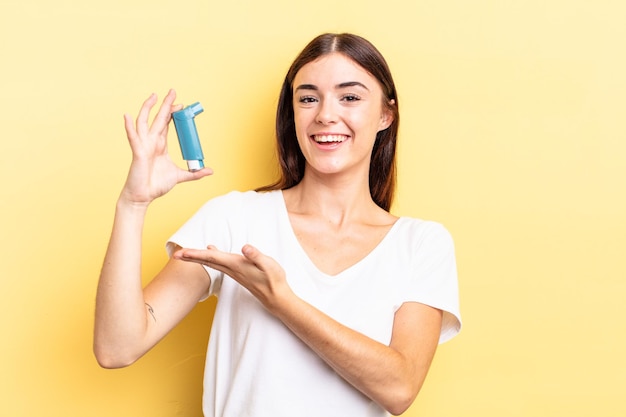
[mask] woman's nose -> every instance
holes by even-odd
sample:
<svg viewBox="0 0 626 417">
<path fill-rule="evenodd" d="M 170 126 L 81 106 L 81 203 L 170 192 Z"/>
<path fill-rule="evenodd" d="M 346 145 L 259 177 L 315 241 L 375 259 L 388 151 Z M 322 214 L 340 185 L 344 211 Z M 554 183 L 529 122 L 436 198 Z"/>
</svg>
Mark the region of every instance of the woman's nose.
<svg viewBox="0 0 626 417">
<path fill-rule="evenodd" d="M 318 112 L 316 118 L 316 122 L 325 125 L 334 123 L 338 121 L 338 113 L 335 104 L 332 100 L 322 100 L 318 108 Z"/>
</svg>

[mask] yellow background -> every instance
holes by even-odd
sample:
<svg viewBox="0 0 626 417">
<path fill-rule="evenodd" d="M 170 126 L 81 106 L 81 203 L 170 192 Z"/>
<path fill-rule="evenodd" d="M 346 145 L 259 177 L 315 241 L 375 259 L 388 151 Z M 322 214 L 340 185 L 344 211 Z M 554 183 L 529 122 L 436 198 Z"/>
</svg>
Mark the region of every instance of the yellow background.
<svg viewBox="0 0 626 417">
<path fill-rule="evenodd" d="M 0 416 L 200 416 L 201 374 L 213 303 L 203 303 L 155 349 L 130 368 L 112 371 L 98 369 L 91 350 L 95 288 L 111 225 L 115 200 L 124 180 L 130 156 L 123 128 L 123 112 L 136 113 L 142 101 L 154 90 L 161 98 L 170 87 L 177 88 L 180 103 L 202 102 L 206 111 L 196 119 L 208 164 L 217 171 L 214 177 L 181 186 L 153 205 L 146 224 L 144 273 L 147 280 L 167 258 L 162 245 L 169 235 L 208 198 L 233 189 L 250 189 L 274 179 L 273 120 L 279 85 L 292 59 L 313 36 L 326 31 L 352 31 L 371 39 L 387 57 L 400 91 L 401 120 L 399 190 L 395 213 L 443 221 L 456 239 L 464 329 L 457 339 L 441 346 L 423 391 L 406 416 L 452 417 L 521 416 L 625 416 L 626 325 L 626 3 L 618 0 L 445 1 L 283 0 L 254 1 L 72 0 L 4 0 L 0 6 L 0 234 Z M 180 162 L 175 136 L 171 138 L 173 156 Z"/>
</svg>

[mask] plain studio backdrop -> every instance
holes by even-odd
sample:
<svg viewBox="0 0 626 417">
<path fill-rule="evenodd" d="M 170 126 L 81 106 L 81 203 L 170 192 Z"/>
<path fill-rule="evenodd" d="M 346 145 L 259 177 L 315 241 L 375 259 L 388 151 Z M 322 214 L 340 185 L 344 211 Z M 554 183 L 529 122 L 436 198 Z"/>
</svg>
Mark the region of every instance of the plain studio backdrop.
<svg viewBox="0 0 626 417">
<path fill-rule="evenodd" d="M 143 100 L 154 91 L 161 99 L 169 88 L 176 88 L 180 103 L 202 102 L 205 110 L 196 120 L 208 164 L 216 174 L 199 182 L 183 184 L 151 207 L 146 224 L 144 277 L 147 281 L 166 260 L 164 240 L 207 199 L 234 189 L 245 190 L 270 182 L 276 174 L 273 140 L 274 113 L 281 81 L 292 60 L 310 39 L 324 31 L 354 32 L 371 40 L 388 60 L 397 83 L 402 120 L 399 142 L 399 187 L 393 213 L 442 221 L 455 237 L 464 328 L 458 337 L 440 347 L 421 395 L 405 416 L 454 417 L 624 416 L 626 324 L 626 2 L 606 0 L 454 1 L 269 1 L 57 0 L 3 0 L 0 6 L 0 234 L 0 332 L 0 415 L 13 417 L 200 416 L 201 377 L 214 301 L 203 302 L 171 335 L 130 369 L 100 370 L 91 351 L 96 283 L 112 223 L 115 202 L 124 180 L 131 155 L 123 128 L 123 113 L 136 114 Z M 184 167 L 172 128 L 169 145 L 173 156 Z"/>
</svg>

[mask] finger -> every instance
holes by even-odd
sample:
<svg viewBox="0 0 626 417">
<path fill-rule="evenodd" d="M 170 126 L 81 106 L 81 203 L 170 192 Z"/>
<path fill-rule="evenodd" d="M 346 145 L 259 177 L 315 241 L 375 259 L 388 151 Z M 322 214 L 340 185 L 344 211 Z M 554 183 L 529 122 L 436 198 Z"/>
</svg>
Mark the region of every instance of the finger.
<svg viewBox="0 0 626 417">
<path fill-rule="evenodd" d="M 148 121 L 151 110 L 156 103 L 157 97 L 155 93 L 152 93 L 144 102 L 139 112 L 136 122 L 136 129 L 139 136 L 145 135 L 148 131 Z"/>
<path fill-rule="evenodd" d="M 137 137 L 137 131 L 136 133 L 134 122 L 132 118 L 133 117 L 128 114 L 124 114 L 124 124 L 127 137 L 132 149 L 134 146 L 135 141 L 136 143 Z"/>
<path fill-rule="evenodd" d="M 173 103 L 176 98 L 176 93 L 174 89 L 170 89 L 168 93 L 164 99 L 155 118 L 151 127 L 151 131 L 161 131 L 167 128 L 167 126 L 171 118 L 171 114 Z"/>
<path fill-rule="evenodd" d="M 173 253 L 172 256 L 174 259 L 185 260 L 189 261 L 196 260 L 192 255 L 194 254 L 194 251 L 190 249 L 182 248 Z"/>
<path fill-rule="evenodd" d="M 206 250 L 188 249 L 181 249 L 173 254 L 174 258 L 189 262 L 194 262 L 220 270 L 228 273 L 232 272 L 231 267 L 233 265 L 237 262 L 237 258 L 241 258 L 240 256 L 219 251 L 214 246 L 209 246 Z"/>
<path fill-rule="evenodd" d="M 213 170 L 208 167 L 203 168 L 203 169 L 195 171 L 191 171 L 180 169 L 177 180 L 178 184 L 179 183 L 198 180 L 205 177 L 213 174 Z"/>
<path fill-rule="evenodd" d="M 254 264 L 258 268 L 263 270 L 266 268 L 262 268 L 263 262 L 264 264 L 265 255 L 261 253 L 258 249 L 253 246 L 249 244 L 245 244 L 242 249 L 242 253 L 244 257 Z"/>
</svg>

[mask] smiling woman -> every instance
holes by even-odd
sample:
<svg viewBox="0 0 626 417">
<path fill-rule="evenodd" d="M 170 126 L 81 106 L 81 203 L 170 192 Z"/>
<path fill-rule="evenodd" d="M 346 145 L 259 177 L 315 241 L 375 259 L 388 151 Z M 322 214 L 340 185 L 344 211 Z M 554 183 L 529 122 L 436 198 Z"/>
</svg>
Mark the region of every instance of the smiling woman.
<svg viewBox="0 0 626 417">
<path fill-rule="evenodd" d="M 395 118 L 385 104 L 385 99 L 379 82 L 359 65 L 341 53 L 333 52 L 303 66 L 294 79 L 295 89 L 293 103 L 296 134 L 300 148 L 306 162 L 305 172 L 311 170 L 322 173 L 341 173 L 347 179 L 361 183 L 363 187 L 369 189 L 369 169 L 372 152 L 378 133 L 387 129 Z M 394 104 L 391 98 L 390 108 Z"/>
<path fill-rule="evenodd" d="M 98 287 L 94 349 L 101 366 L 118 368 L 134 362 L 167 334 L 202 298 L 218 296 L 205 369 L 204 413 L 206 417 L 245 416 L 384 416 L 403 413 L 418 395 L 439 342 L 448 340 L 461 330 L 453 240 L 441 224 L 405 217 L 396 217 L 389 212 L 395 183 L 395 150 L 399 118 L 397 96 L 390 72 L 381 54 L 366 40 L 353 34 L 325 34 L 314 39 L 296 59 L 285 78 L 277 113 L 277 138 L 282 176 L 276 183 L 257 191 L 235 192 L 210 200 L 169 239 L 170 260 L 145 289 L 141 290 L 141 243 L 145 214 L 150 203 L 184 181 L 198 180 L 211 174 L 209 167 L 192 173 L 175 166 L 167 154 L 167 134 L 176 95 L 170 90 L 151 125 L 147 119 L 157 100 L 154 95 L 145 100 L 135 124 L 129 115 L 124 119 L 133 159 L 127 180 L 117 204 L 114 226 Z"/>
<path fill-rule="evenodd" d="M 289 188 L 299 183 L 304 175 L 305 159 L 297 143 L 294 121 L 294 80 L 302 67 L 326 55 L 337 53 L 348 59 L 359 68 L 373 77 L 382 90 L 383 105 L 392 116 L 392 121 L 388 128 L 379 132 L 372 152 L 369 177 L 369 185 L 373 200 L 386 211 L 390 209 L 396 182 L 396 169 L 395 154 L 400 115 L 395 84 L 387 63 L 378 50 L 367 39 L 351 34 L 322 34 L 307 45 L 291 66 L 282 85 L 278 107 L 276 124 L 278 149 L 281 172 L 281 179 L 274 185 L 260 189 L 264 190 Z"/>
</svg>

